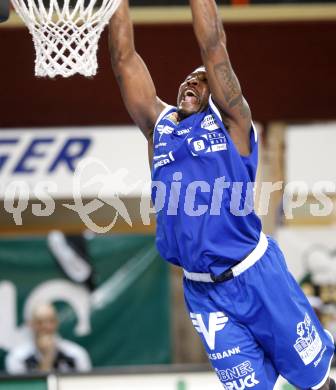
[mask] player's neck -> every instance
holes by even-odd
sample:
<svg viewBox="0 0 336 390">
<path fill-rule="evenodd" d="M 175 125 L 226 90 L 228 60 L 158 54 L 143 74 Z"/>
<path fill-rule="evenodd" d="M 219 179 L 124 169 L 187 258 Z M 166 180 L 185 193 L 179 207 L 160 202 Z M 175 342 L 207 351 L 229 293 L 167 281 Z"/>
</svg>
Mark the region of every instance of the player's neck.
<svg viewBox="0 0 336 390">
<path fill-rule="evenodd" d="M 189 113 L 185 113 L 181 111 L 178 110 L 177 112 L 178 116 L 178 122 L 180 122 L 195 114 L 197 114 L 197 112 Z"/>
</svg>

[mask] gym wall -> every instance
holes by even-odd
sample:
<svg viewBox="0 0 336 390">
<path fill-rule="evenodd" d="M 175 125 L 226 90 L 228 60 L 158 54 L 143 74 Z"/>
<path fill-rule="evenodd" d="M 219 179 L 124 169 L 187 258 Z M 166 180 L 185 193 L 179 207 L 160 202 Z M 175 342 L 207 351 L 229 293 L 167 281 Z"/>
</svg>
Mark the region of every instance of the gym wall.
<svg viewBox="0 0 336 390">
<path fill-rule="evenodd" d="M 336 20 L 330 21 L 270 22 L 238 22 L 226 24 L 231 60 L 238 75 L 245 95 L 252 109 L 255 120 L 265 124 L 272 121 L 295 121 L 328 120 L 335 118 L 334 103 L 336 99 L 336 79 L 333 72 L 336 67 L 336 53 L 333 49 L 336 32 Z M 36 79 L 33 73 L 34 63 L 33 43 L 26 27 L 0 28 L 0 44 L 2 52 L 0 64 L 0 74 L 4 75 L 1 82 L 0 111 L 0 127 L 59 126 L 84 125 L 128 124 L 132 122 L 124 107 L 111 69 L 107 45 L 107 31 L 100 40 L 98 75 L 92 79 L 86 79 L 80 76 L 65 80 L 54 80 Z M 148 65 L 156 85 L 159 97 L 174 105 L 179 84 L 189 72 L 201 63 L 199 52 L 193 33 L 191 25 L 186 23 L 172 24 L 137 24 L 135 28 L 136 46 Z"/>
</svg>

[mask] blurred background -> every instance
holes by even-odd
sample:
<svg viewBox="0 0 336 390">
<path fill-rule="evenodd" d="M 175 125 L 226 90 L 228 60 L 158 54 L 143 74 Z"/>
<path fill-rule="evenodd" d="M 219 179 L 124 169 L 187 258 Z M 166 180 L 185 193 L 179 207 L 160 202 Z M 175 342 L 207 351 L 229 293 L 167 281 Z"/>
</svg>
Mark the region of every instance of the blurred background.
<svg viewBox="0 0 336 390">
<path fill-rule="evenodd" d="M 207 358 L 184 309 L 180 271 L 165 264 L 154 249 L 155 221 L 149 198 L 150 180 L 146 141 L 134 126 L 124 107 L 111 69 L 105 30 L 99 44 L 97 77 L 89 79 L 77 75 L 68 79 L 39 79 L 34 76 L 34 47 L 28 30 L 13 11 L 8 21 L 0 25 L 0 87 L 0 351 L 1 389 L 86 389 L 98 385 L 118 389 L 163 389 L 192 390 L 202 388 L 220 389 L 214 374 L 208 372 Z M 229 53 L 260 134 L 261 147 L 257 194 L 257 208 L 263 220 L 265 233 L 275 235 L 286 256 L 289 267 L 306 292 L 326 328 L 336 337 L 336 110 L 336 1 L 219 1 L 228 39 Z M 159 96 L 168 103 L 175 104 L 179 84 L 190 71 L 201 64 L 200 54 L 193 33 L 187 1 L 131 0 L 137 50 L 144 59 L 153 77 Z M 94 372 L 83 380 L 83 376 L 36 376 L 14 381 L 6 376 L 5 361 L 8 351 L 20 345 L 26 338 L 34 306 L 42 300 L 53 303 L 58 313 L 59 334 L 87 350 Z M 74 176 L 75 169 L 84 161 L 89 161 L 82 171 Z M 278 389 L 291 389 L 290 385 L 280 382 Z"/>
</svg>

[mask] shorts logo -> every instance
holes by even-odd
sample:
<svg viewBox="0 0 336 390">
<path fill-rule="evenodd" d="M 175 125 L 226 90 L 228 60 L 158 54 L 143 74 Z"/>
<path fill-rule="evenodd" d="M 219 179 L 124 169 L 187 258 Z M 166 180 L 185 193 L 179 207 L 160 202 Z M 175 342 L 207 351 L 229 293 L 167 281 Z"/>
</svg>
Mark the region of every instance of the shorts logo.
<svg viewBox="0 0 336 390">
<path fill-rule="evenodd" d="M 294 345 L 295 349 L 304 363 L 306 365 L 310 364 L 318 355 L 322 348 L 322 342 L 320 337 L 308 314 L 306 313 L 304 321 L 297 324 L 297 333 L 299 337 Z"/>
<path fill-rule="evenodd" d="M 219 129 L 219 127 L 216 122 L 214 117 L 212 116 L 214 115 L 207 115 L 204 119 L 201 124 L 201 128 L 202 128 L 209 131 L 213 131 Z"/>
<path fill-rule="evenodd" d="M 209 353 L 208 356 L 209 360 L 219 360 L 223 359 L 228 358 L 234 355 L 239 354 L 241 353 L 240 348 L 239 346 L 227 350 L 221 351 L 223 352 Z"/>
<path fill-rule="evenodd" d="M 242 390 L 246 388 L 250 388 L 255 386 L 259 384 L 259 382 L 256 378 L 256 374 L 251 365 L 251 361 L 246 361 L 232 368 L 224 370 L 220 370 L 216 369 L 216 373 L 219 379 L 223 384 L 225 390 Z"/>
<path fill-rule="evenodd" d="M 190 313 L 190 317 L 194 326 L 198 333 L 202 333 L 208 346 L 211 350 L 215 350 L 215 340 L 216 332 L 221 331 L 225 326 L 228 321 L 228 317 L 222 312 L 213 312 L 209 314 L 209 320 L 208 329 L 205 325 L 201 314 Z"/>
</svg>

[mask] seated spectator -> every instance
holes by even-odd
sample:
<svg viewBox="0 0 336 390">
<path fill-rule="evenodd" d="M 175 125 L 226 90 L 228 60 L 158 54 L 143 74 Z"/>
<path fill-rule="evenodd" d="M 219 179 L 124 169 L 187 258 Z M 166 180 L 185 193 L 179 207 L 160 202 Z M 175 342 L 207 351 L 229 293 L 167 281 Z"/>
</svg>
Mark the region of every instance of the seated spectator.
<svg viewBox="0 0 336 390">
<path fill-rule="evenodd" d="M 55 308 L 49 304 L 43 304 L 36 307 L 33 311 L 29 324 L 32 332 L 30 341 L 11 350 L 6 357 L 5 362 L 6 371 L 11 374 L 22 374 L 36 372 L 47 372 L 52 371 L 65 372 L 76 371 L 83 372 L 91 369 L 91 364 L 89 356 L 85 349 L 74 343 L 63 339 L 57 334 L 58 326 L 58 320 Z"/>
</svg>

